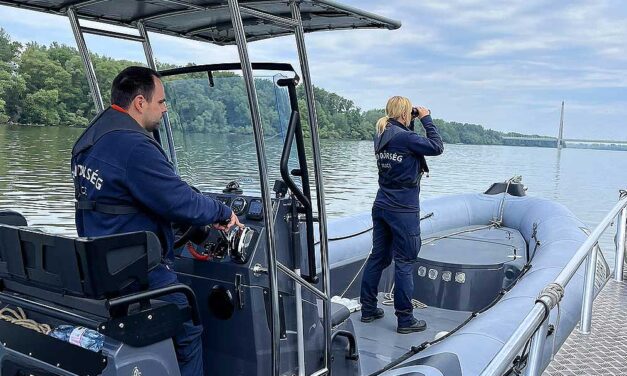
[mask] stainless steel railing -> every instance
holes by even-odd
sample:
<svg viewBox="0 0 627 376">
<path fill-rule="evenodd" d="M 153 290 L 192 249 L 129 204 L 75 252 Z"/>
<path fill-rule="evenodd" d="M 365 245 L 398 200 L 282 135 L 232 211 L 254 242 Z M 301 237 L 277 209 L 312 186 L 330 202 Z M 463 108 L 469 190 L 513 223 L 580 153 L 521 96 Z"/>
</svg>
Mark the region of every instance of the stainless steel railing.
<svg viewBox="0 0 627 376">
<path fill-rule="evenodd" d="M 617 226 L 615 242 L 616 246 L 616 259 L 615 278 L 618 282 L 623 280 L 623 275 L 626 246 L 627 192 L 621 191 L 619 201 L 599 224 L 579 248 L 574 256 L 554 281 L 545 288 L 540 295 L 536 304 L 497 354 L 483 371 L 480 376 L 500 376 L 508 371 L 517 355 L 521 352 L 527 342 L 531 340 L 525 375 L 540 375 L 544 344 L 548 328 L 548 317 L 550 312 L 559 302 L 563 295 L 554 291 L 563 291 L 583 262 L 587 260 L 587 268 L 584 285 L 580 331 L 585 334 L 590 332 L 594 294 L 594 281 L 596 269 L 596 246 L 601 236 L 615 219 Z"/>
</svg>

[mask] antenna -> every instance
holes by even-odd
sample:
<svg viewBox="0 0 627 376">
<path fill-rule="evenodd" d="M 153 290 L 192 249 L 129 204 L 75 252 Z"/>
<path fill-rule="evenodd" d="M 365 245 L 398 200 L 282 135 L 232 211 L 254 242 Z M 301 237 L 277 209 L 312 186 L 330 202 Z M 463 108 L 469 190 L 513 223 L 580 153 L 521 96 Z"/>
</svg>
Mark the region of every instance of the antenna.
<svg viewBox="0 0 627 376">
<path fill-rule="evenodd" d="M 562 101 L 561 112 L 560 125 L 559 134 L 557 142 L 557 147 L 560 151 L 563 145 L 563 133 L 564 121 L 563 123 L 564 117 L 564 101 Z"/>
</svg>

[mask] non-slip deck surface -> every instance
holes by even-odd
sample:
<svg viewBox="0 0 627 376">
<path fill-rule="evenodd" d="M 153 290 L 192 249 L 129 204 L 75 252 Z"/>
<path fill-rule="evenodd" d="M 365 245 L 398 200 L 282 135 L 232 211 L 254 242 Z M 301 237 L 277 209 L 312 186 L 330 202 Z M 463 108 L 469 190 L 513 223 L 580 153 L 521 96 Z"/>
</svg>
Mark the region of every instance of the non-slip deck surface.
<svg viewBox="0 0 627 376">
<path fill-rule="evenodd" d="M 390 362 L 406 353 L 413 346 L 418 346 L 424 342 L 433 340 L 438 332 L 452 330 L 469 317 L 469 312 L 452 311 L 429 307 L 424 309 L 414 309 L 414 316 L 427 322 L 427 331 L 411 334 L 400 334 L 396 333 L 397 322 L 393 306 L 379 305 L 385 312 L 385 317 L 370 323 L 362 323 L 360 320 L 361 314 L 360 310 L 350 315 L 355 328 L 359 350 L 362 374 L 366 375 L 381 369 Z M 383 301 L 383 294 L 379 294 L 379 302 Z"/>
</svg>

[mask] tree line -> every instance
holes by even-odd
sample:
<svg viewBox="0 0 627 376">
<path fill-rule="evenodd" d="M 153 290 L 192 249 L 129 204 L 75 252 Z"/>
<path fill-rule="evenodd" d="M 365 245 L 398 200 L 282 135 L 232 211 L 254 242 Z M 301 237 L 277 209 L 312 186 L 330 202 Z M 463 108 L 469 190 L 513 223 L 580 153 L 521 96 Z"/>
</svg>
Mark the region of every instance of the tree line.
<svg viewBox="0 0 627 376">
<path fill-rule="evenodd" d="M 75 48 L 55 42 L 47 46 L 33 42 L 22 44 L 12 40 L 10 36 L 0 28 L 0 123 L 31 124 L 51 126 L 86 126 L 95 113 L 81 58 Z M 198 84 L 188 79 L 183 85 L 176 82 L 166 85 L 168 100 L 178 100 L 171 114 L 172 122 L 177 126 L 188 131 L 222 133 L 252 133 L 246 91 L 241 77 L 228 72 L 219 72 L 215 74 L 215 86 L 210 88 L 202 76 L 196 74 Z M 320 138 L 371 140 L 374 133 L 376 121 L 385 114 L 383 109 L 361 110 L 352 100 L 314 86 Z M 445 142 L 469 144 L 502 144 L 503 133 L 487 129 L 478 124 L 465 124 L 435 119 Z M 271 80 L 256 79 L 256 84 L 260 101 L 260 111 L 265 130 L 270 136 L 285 129 L 287 118 L 282 115 L 281 101 L 276 101 L 275 86 Z M 103 100 L 108 105 L 110 87 L 114 77 L 125 67 L 140 63 L 91 54 Z M 297 89 L 302 124 L 307 135 L 309 127 L 302 84 Z M 158 69 L 173 68 L 167 64 L 158 64 Z"/>
</svg>

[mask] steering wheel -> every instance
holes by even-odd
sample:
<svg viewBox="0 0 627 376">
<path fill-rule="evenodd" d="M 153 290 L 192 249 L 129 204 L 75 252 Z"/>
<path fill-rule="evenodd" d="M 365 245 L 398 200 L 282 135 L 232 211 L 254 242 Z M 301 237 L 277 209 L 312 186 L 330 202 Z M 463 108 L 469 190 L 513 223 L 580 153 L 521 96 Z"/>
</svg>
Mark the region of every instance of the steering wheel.
<svg viewBox="0 0 627 376">
<path fill-rule="evenodd" d="M 210 225 L 197 226 L 181 223 L 173 223 L 172 226 L 175 233 L 183 233 L 179 238 L 174 241 L 173 248 L 175 249 L 179 248 L 185 244 L 190 241 L 194 243 L 199 244 L 205 239 L 206 239 L 209 234 L 211 227 Z M 190 186 L 191 189 L 200 194 L 201 192 L 199 189 L 191 185 Z"/>
<path fill-rule="evenodd" d="M 173 227 L 176 233 L 183 233 L 179 238 L 174 241 L 173 248 L 175 249 L 179 248 L 189 242 L 200 244 L 209 234 L 211 226 L 207 225 L 202 226 L 198 226 L 183 224 L 174 224 Z"/>
</svg>

